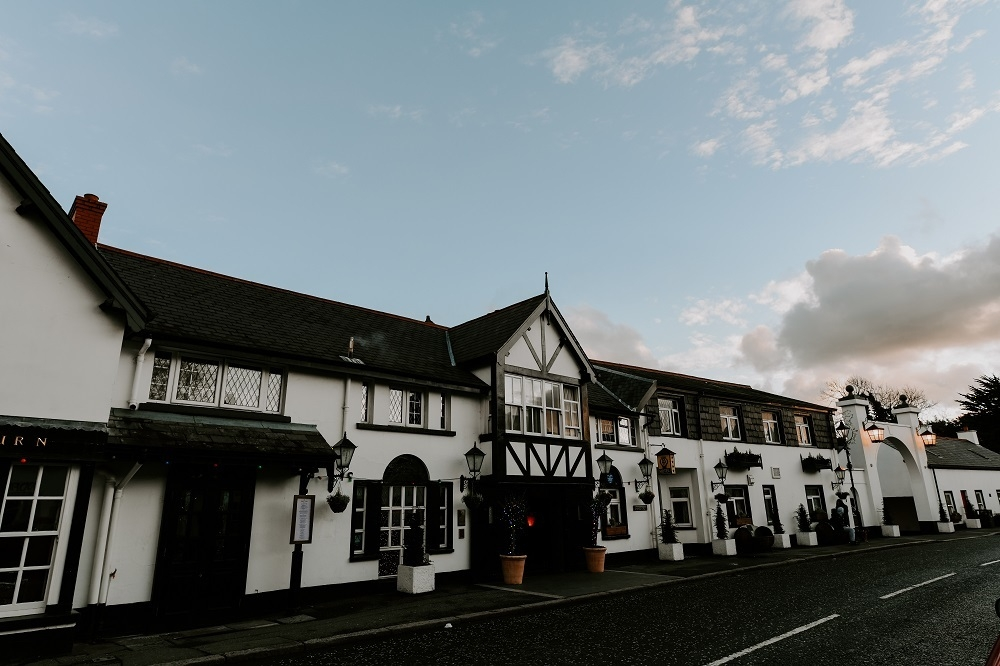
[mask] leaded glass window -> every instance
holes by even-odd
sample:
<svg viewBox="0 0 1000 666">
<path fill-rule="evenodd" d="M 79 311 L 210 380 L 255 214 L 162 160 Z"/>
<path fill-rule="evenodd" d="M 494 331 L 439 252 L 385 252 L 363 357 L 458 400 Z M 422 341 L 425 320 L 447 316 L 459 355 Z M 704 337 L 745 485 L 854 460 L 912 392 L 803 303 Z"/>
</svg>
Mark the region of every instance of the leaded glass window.
<svg viewBox="0 0 1000 666">
<path fill-rule="evenodd" d="M 811 426 L 809 416 L 795 415 L 794 419 L 795 423 L 797 439 L 800 445 L 812 445 L 813 441 L 811 433 Z"/>
<path fill-rule="evenodd" d="M 660 397 L 658 400 L 658 407 L 661 424 L 660 431 L 662 435 L 681 435 L 681 425 L 679 404 L 677 399 Z"/>
<path fill-rule="evenodd" d="M 408 425 L 422 425 L 422 404 L 423 402 L 421 393 L 410 391 L 408 395 Z"/>
<path fill-rule="evenodd" d="M 232 406 L 255 408 L 259 406 L 263 374 L 261 370 L 233 365 L 227 368 L 224 398 L 224 404 Z"/>
<path fill-rule="evenodd" d="M 739 416 L 736 408 L 731 406 L 720 406 L 720 413 L 722 433 L 723 440 L 740 440 Z"/>
<path fill-rule="evenodd" d="M 282 374 L 280 369 L 270 369 L 268 377 L 268 386 L 266 406 L 266 410 L 270 412 L 279 412 L 281 404 L 282 383 Z"/>
<path fill-rule="evenodd" d="M 778 416 L 777 412 L 763 411 L 762 416 L 765 443 L 780 443 Z"/>
<path fill-rule="evenodd" d="M 163 401 L 167 400 L 168 390 L 168 385 L 172 355 L 168 353 L 158 352 L 154 355 L 153 370 L 149 393 L 149 399 Z"/>
<path fill-rule="evenodd" d="M 396 389 L 390 389 L 389 394 L 389 423 L 402 423 L 402 411 L 403 407 L 402 403 L 403 397 L 403 391 Z"/>
<path fill-rule="evenodd" d="M 179 370 L 175 397 L 179 400 L 206 403 L 211 403 L 215 402 L 219 371 L 218 363 L 182 359 Z"/>
<path fill-rule="evenodd" d="M 361 411 L 360 416 L 361 416 L 360 421 L 367 424 L 369 417 L 369 387 L 367 383 L 362 383 L 360 389 L 360 394 L 361 402 L 360 407 Z"/>
</svg>

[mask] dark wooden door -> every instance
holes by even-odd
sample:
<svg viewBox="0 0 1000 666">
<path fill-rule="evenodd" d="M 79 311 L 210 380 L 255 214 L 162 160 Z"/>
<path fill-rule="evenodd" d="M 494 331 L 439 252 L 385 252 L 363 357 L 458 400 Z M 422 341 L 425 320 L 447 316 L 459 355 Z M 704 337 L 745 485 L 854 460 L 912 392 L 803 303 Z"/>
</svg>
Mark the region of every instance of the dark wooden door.
<svg viewBox="0 0 1000 666">
<path fill-rule="evenodd" d="M 168 476 L 155 578 L 154 602 L 157 617 L 168 624 L 209 621 L 222 617 L 238 607 L 244 595 L 248 563 L 255 477 L 254 468 L 201 465 L 172 465 Z"/>
</svg>

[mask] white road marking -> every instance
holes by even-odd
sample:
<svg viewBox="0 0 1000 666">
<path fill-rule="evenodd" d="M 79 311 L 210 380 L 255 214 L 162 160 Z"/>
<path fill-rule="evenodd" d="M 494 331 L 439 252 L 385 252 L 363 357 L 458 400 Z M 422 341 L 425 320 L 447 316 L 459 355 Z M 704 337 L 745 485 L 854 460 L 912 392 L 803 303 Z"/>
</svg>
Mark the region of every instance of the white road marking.
<svg viewBox="0 0 1000 666">
<path fill-rule="evenodd" d="M 995 560 L 993 561 L 987 562 L 980 565 L 981 567 L 990 565 L 1000 563 L 1000 560 Z"/>
<path fill-rule="evenodd" d="M 891 593 L 878 597 L 884 600 L 909 591 L 922 586 L 956 575 L 954 572 L 936 578 L 913 585 Z"/>
<path fill-rule="evenodd" d="M 772 638 L 718 660 L 705 665 L 708 666 L 719 666 L 734 660 L 759 649 L 773 644 L 797 634 L 806 631 L 831 620 L 841 616 L 834 614 L 821 619 L 806 625 L 801 626 L 783 634 Z"/>
</svg>

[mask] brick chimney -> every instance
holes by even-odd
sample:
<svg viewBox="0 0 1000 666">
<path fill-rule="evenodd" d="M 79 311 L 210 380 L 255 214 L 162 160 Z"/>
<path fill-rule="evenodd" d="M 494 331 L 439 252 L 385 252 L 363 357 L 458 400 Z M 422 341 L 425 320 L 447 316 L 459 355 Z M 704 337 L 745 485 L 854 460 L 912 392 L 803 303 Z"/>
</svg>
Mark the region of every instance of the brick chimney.
<svg viewBox="0 0 1000 666">
<path fill-rule="evenodd" d="M 88 193 L 82 196 L 77 196 L 69 212 L 70 218 L 92 244 L 97 243 L 102 217 L 108 204 L 100 201 L 97 195 Z"/>
</svg>

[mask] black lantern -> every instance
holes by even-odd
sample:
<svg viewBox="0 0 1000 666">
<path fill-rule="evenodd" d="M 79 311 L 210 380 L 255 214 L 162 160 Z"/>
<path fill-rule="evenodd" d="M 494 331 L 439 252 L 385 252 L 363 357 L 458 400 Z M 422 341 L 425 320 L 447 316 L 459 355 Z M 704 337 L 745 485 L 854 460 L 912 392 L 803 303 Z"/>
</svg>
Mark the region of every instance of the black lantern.
<svg viewBox="0 0 1000 666">
<path fill-rule="evenodd" d="M 720 482 L 712 482 L 712 490 L 722 487 L 724 487 L 728 469 L 727 465 L 721 460 L 714 467 L 714 469 Z"/>
<path fill-rule="evenodd" d="M 847 471 L 848 470 L 841 465 L 837 465 L 839 466 L 833 470 L 836 476 L 837 481 L 831 482 L 831 486 L 835 491 L 841 488 L 844 482 Z"/>
<path fill-rule="evenodd" d="M 596 460 L 600 471 L 602 475 L 607 475 L 611 470 L 613 463 L 613 459 L 608 456 L 606 452 Z"/>
<path fill-rule="evenodd" d="M 464 492 L 466 484 L 472 487 L 473 482 L 477 479 L 481 472 L 482 465 L 485 459 L 485 454 L 482 450 L 478 449 L 478 445 L 474 442 L 473 448 L 466 452 L 465 456 L 470 475 L 468 479 L 464 475 L 460 477 L 460 490 Z"/>
<path fill-rule="evenodd" d="M 931 426 L 927 425 L 919 432 L 919 436 L 920 436 L 925 446 L 932 446 L 936 445 L 936 434 L 932 431 Z"/>
<path fill-rule="evenodd" d="M 338 471 L 337 473 L 340 479 L 343 479 L 347 473 L 354 454 L 357 447 L 345 434 L 339 442 L 332 447 Z"/>
<path fill-rule="evenodd" d="M 656 457 L 657 469 L 662 473 L 676 474 L 675 453 L 665 447 L 656 453 Z"/>
<path fill-rule="evenodd" d="M 845 421 L 840 421 L 835 428 L 835 432 L 838 439 L 843 441 L 845 446 L 849 440 L 850 428 L 843 422 Z"/>
<path fill-rule="evenodd" d="M 880 427 L 877 423 L 873 422 L 864 429 L 867 432 L 872 443 L 881 443 L 884 439 L 884 428 Z"/>
<path fill-rule="evenodd" d="M 633 482 L 634 486 L 637 491 L 640 487 L 645 486 L 649 489 L 650 483 L 650 478 L 652 474 L 653 466 L 653 462 L 651 461 L 644 455 L 643 459 L 638 464 L 640 471 L 644 478 L 644 480 L 635 479 Z"/>
</svg>

